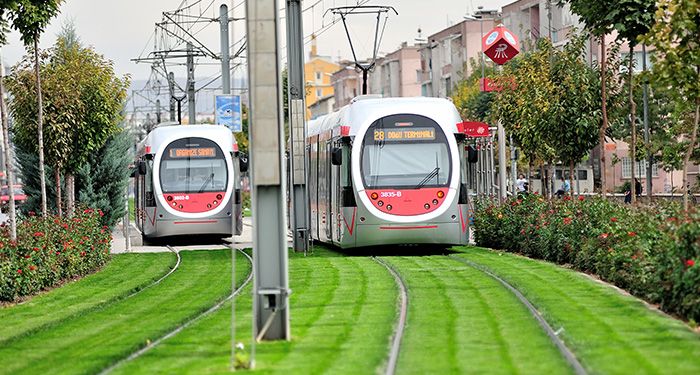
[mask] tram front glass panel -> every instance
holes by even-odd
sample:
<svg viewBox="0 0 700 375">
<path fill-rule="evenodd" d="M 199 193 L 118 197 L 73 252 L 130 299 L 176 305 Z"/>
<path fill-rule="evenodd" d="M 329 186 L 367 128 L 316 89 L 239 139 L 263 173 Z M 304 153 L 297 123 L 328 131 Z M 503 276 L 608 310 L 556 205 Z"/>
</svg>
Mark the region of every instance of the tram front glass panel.
<svg viewBox="0 0 700 375">
<path fill-rule="evenodd" d="M 169 144 L 164 151 L 160 164 L 160 181 L 163 193 L 188 193 L 223 192 L 227 189 L 228 171 L 224 155 L 219 146 L 213 141 L 202 138 L 194 137 L 179 139 Z"/>
<path fill-rule="evenodd" d="M 388 116 L 375 121 L 369 128 L 364 137 L 361 158 L 361 172 L 364 185 L 368 189 L 416 189 L 424 187 L 444 187 L 449 185 L 451 167 L 451 161 L 448 144 L 444 133 L 436 122 L 424 116 L 405 114 Z"/>
</svg>

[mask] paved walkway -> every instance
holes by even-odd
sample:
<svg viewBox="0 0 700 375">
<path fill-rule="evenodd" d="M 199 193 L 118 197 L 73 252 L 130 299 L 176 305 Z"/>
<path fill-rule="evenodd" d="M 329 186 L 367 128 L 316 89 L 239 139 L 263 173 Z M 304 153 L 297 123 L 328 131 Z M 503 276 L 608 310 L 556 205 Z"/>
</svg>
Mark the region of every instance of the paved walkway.
<svg viewBox="0 0 700 375">
<path fill-rule="evenodd" d="M 235 236 L 223 239 L 226 244 L 218 243 L 190 245 L 178 245 L 174 243 L 171 245 L 177 250 L 199 250 L 224 248 L 233 242 L 235 248 L 242 249 L 252 247 L 252 240 L 253 236 L 252 225 L 252 219 L 249 217 L 243 217 L 243 233 L 239 236 Z M 166 252 L 170 250 L 165 246 L 142 245 L 140 232 L 132 225 L 130 231 L 130 236 L 132 240 L 131 252 L 139 253 Z M 122 223 L 120 222 L 115 228 L 112 234 L 111 253 L 115 254 L 122 253 L 126 253 L 126 246 Z M 292 239 L 288 237 L 288 242 Z"/>
</svg>

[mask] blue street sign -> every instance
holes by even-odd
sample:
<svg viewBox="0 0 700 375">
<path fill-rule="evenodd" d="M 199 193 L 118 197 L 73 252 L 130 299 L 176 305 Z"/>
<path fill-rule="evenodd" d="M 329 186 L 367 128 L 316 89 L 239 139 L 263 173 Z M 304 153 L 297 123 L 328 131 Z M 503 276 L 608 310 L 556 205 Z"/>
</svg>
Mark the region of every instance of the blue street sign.
<svg viewBox="0 0 700 375">
<path fill-rule="evenodd" d="M 234 132 L 242 132 L 241 111 L 241 101 L 239 95 L 216 95 L 215 99 L 216 115 L 216 124 L 225 125 Z"/>
</svg>

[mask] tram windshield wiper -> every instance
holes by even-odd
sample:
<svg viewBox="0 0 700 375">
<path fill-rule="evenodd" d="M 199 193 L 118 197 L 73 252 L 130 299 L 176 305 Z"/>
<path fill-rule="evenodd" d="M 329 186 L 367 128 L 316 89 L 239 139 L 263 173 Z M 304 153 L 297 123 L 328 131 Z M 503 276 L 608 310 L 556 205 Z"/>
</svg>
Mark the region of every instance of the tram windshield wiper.
<svg viewBox="0 0 700 375">
<path fill-rule="evenodd" d="M 420 188 L 430 181 L 432 179 L 439 175 L 440 167 L 436 166 L 432 171 L 427 174 L 415 188 L 417 189 Z"/>
<path fill-rule="evenodd" d="M 207 185 L 212 181 L 213 181 L 214 175 L 214 173 L 211 173 L 204 182 L 200 189 L 199 189 L 198 193 L 202 193 Z"/>
</svg>

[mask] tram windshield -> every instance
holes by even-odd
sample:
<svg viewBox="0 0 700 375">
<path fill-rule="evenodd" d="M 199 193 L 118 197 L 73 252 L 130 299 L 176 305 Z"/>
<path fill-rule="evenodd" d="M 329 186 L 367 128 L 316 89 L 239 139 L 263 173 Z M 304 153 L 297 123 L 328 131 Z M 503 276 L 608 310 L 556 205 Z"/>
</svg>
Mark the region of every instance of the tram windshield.
<svg viewBox="0 0 700 375">
<path fill-rule="evenodd" d="M 228 172 L 223 152 L 215 142 L 202 138 L 182 138 L 169 144 L 164 151 L 160 164 L 160 180 L 163 193 L 196 193 L 225 191 L 227 186 Z"/>
<path fill-rule="evenodd" d="M 406 188 L 439 187 L 448 185 L 451 167 L 451 161 L 446 138 L 440 127 L 432 120 L 426 117 L 415 115 L 393 115 L 377 120 L 371 125 L 366 134 L 363 142 L 361 171 L 363 180 L 366 188 Z"/>
</svg>

